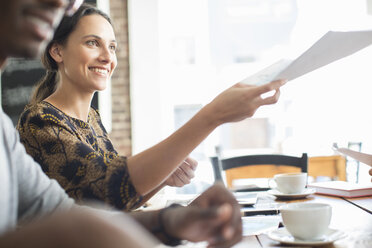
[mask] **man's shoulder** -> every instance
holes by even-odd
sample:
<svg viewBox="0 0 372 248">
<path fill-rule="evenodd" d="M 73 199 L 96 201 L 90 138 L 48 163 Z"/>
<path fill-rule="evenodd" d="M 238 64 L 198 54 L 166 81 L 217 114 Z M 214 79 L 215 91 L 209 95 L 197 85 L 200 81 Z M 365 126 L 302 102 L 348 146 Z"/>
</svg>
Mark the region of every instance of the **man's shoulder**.
<svg viewBox="0 0 372 248">
<path fill-rule="evenodd" d="M 0 128 L 4 128 L 5 127 L 10 126 L 14 127 L 13 126 L 12 122 L 9 116 L 3 112 L 2 108 L 1 107 L 0 105 Z"/>
<path fill-rule="evenodd" d="M 10 118 L 7 114 L 3 112 L 2 108 L 0 106 L 0 130 L 1 134 L 0 134 L 2 141 L 0 142 L 3 142 L 3 139 L 11 137 L 12 137 L 13 139 L 14 135 L 10 135 L 14 132 L 16 132 L 14 127 L 13 123 Z"/>
</svg>

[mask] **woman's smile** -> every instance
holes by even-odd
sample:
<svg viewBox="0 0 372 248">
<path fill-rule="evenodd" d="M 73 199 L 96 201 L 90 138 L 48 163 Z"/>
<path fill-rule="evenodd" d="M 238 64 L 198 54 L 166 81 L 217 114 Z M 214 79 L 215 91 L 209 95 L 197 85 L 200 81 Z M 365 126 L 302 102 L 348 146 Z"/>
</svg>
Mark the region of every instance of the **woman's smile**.
<svg viewBox="0 0 372 248">
<path fill-rule="evenodd" d="M 100 67 L 89 67 L 88 69 L 93 72 L 99 75 L 107 77 L 109 74 L 109 69 Z"/>
</svg>

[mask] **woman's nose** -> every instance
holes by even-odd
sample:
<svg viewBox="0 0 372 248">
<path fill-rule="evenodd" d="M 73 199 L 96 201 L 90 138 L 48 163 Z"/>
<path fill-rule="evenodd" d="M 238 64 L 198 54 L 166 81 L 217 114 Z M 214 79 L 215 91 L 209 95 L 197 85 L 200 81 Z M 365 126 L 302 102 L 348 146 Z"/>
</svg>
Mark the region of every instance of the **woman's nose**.
<svg viewBox="0 0 372 248">
<path fill-rule="evenodd" d="M 100 60 L 108 63 L 112 61 L 113 57 L 112 59 L 113 54 L 111 52 L 108 48 L 102 48 L 100 54 L 99 58 Z"/>
</svg>

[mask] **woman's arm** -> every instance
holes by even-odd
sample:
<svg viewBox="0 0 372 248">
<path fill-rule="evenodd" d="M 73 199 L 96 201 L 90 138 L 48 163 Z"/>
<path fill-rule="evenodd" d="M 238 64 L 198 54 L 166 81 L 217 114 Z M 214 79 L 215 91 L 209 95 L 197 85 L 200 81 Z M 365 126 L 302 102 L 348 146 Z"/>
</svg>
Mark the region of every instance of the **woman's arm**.
<svg viewBox="0 0 372 248">
<path fill-rule="evenodd" d="M 215 128 L 224 123 L 239 121 L 252 116 L 260 106 L 276 103 L 280 94 L 279 89 L 284 83 L 284 81 L 275 81 L 268 84 L 260 86 L 252 86 L 241 84 L 237 84 L 218 95 L 214 100 L 199 111 L 192 119 L 170 136 L 163 141 L 152 147 L 134 156 L 128 158 L 128 169 L 133 183 L 140 194 L 146 194 L 163 182 L 168 175 L 172 173 L 191 151 L 205 139 Z M 260 95 L 274 90 L 276 91 L 274 95 L 263 99 Z"/>
<path fill-rule="evenodd" d="M 31 106 L 22 114 L 17 127 L 23 143 L 28 153 L 38 162 L 49 177 L 56 179 L 70 196 L 82 202 L 94 200 L 103 201 L 119 209 L 130 210 L 140 206 L 166 185 L 175 186 L 182 186 L 188 183 L 193 176 L 193 171 L 198 163 L 190 158 L 185 159 L 174 173 L 167 177 L 163 183 L 142 196 L 136 190 L 131 181 L 127 168 L 126 157 L 117 155 L 100 122 L 98 114 L 91 113 L 91 118 L 94 119 L 89 128 L 80 128 L 80 124 L 76 126 L 76 122 L 70 119 L 51 105 L 43 103 Z M 81 123 L 82 127 L 87 124 Z"/>
<path fill-rule="evenodd" d="M 91 127 L 82 129 L 62 113 L 51 106 L 46 104 L 38 104 L 30 107 L 22 114 L 17 128 L 27 152 L 39 163 L 45 173 L 50 177 L 57 180 L 58 182 L 70 196 L 80 202 L 90 202 L 96 200 L 103 201 L 119 209 L 125 210 L 129 210 L 137 208 L 142 200 L 142 196 L 137 192 L 130 179 L 126 162 L 126 157 L 118 156 L 113 149 L 111 144 L 108 139 L 99 134 L 99 127 L 95 128 L 95 132 L 91 131 Z"/>
</svg>

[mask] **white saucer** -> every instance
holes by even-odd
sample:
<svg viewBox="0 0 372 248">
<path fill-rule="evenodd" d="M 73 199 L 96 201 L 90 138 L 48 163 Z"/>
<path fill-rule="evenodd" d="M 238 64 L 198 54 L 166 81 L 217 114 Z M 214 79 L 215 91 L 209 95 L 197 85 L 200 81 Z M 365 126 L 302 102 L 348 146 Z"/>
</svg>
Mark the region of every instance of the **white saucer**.
<svg viewBox="0 0 372 248">
<path fill-rule="evenodd" d="M 324 236 L 324 238 L 320 240 L 302 240 L 294 238 L 286 229 L 287 228 L 283 227 L 276 230 L 272 231 L 268 234 L 268 237 L 273 240 L 277 241 L 284 244 L 306 245 L 314 246 L 318 246 L 327 244 L 335 242 L 337 240 L 342 238 L 346 236 L 345 233 L 339 230 L 331 229 L 329 228 Z"/>
<path fill-rule="evenodd" d="M 312 188 L 306 188 L 303 192 L 299 193 L 291 194 L 285 194 L 281 192 L 277 191 L 279 190 L 274 189 L 267 191 L 270 194 L 277 197 L 277 198 L 282 199 L 295 199 L 304 198 L 316 192 L 316 190 Z"/>
</svg>

